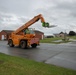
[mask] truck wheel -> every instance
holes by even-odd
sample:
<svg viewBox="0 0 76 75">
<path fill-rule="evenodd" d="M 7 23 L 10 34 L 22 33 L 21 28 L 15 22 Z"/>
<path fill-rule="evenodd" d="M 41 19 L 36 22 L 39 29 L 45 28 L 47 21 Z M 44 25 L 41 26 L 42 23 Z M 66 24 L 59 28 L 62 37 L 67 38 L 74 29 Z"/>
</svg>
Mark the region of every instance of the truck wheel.
<svg viewBox="0 0 76 75">
<path fill-rule="evenodd" d="M 27 48 L 27 42 L 25 41 L 21 41 L 20 43 L 20 47 L 23 49 Z"/>
<path fill-rule="evenodd" d="M 31 44 L 32 48 L 36 48 L 37 46 L 37 44 L 32 44 L 32 46 Z"/>
<path fill-rule="evenodd" d="M 9 39 L 8 44 L 10 47 L 14 47 L 13 42 L 14 41 L 10 40 Z"/>
</svg>

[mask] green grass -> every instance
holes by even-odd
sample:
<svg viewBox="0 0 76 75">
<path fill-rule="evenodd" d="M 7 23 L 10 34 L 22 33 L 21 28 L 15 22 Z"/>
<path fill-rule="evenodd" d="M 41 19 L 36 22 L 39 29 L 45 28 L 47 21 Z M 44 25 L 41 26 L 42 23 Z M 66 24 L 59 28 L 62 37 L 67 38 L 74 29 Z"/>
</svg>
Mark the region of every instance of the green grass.
<svg viewBox="0 0 76 75">
<path fill-rule="evenodd" d="M 52 43 L 57 44 L 70 42 L 71 41 L 63 41 L 61 37 L 56 37 L 54 38 L 45 38 L 42 40 L 39 41 L 42 43 Z M 62 40 L 58 42 L 53 42 L 58 40 Z"/>
<path fill-rule="evenodd" d="M 0 75 L 76 75 L 76 71 L 69 69 L 64 68 L 56 66 L 43 63 L 39 62 L 36 62 L 32 60 L 30 60 L 23 58 L 12 56 L 7 55 L 0 53 Z"/>
<path fill-rule="evenodd" d="M 64 43 L 73 42 L 69 40 L 67 41 L 65 41 L 64 42 L 61 37 L 55 37 L 53 38 L 45 38 L 42 40 L 39 41 L 42 43 L 52 43 L 57 44 Z M 76 40 L 76 36 L 68 36 L 69 39 L 73 39 Z M 53 42 L 58 40 L 62 40 L 62 41 L 58 42 Z"/>
<path fill-rule="evenodd" d="M 74 39 L 76 40 L 76 36 L 69 36 L 69 38 Z"/>
<path fill-rule="evenodd" d="M 52 43 L 52 42 L 57 40 L 61 40 L 61 38 L 57 37 L 53 38 L 45 38 L 42 40 L 39 41 L 42 43 Z"/>
</svg>

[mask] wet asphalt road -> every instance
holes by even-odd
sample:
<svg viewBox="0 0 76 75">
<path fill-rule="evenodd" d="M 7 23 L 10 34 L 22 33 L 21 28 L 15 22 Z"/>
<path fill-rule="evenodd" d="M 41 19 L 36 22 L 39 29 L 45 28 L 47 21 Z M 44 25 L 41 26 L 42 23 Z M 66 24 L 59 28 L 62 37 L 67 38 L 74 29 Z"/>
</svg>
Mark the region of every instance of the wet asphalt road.
<svg viewBox="0 0 76 75">
<path fill-rule="evenodd" d="M 76 70 L 76 42 L 74 42 L 66 44 L 47 44 L 43 43 L 45 44 L 40 44 L 40 46 L 36 48 L 21 49 L 17 47 L 14 47 L 12 48 L 7 45 L 7 41 L 0 41 L 0 52 L 14 56 L 17 56 L 26 58 L 40 62 L 42 62 L 55 65 L 63 67 L 72 69 Z"/>
</svg>

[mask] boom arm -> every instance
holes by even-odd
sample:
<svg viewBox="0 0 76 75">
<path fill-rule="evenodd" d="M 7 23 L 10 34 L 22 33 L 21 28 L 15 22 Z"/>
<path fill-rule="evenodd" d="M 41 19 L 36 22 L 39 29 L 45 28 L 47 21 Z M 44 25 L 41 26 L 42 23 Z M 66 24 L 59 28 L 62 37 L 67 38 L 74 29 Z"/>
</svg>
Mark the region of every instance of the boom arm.
<svg viewBox="0 0 76 75">
<path fill-rule="evenodd" d="M 17 33 L 18 33 L 23 30 L 27 28 L 36 22 L 40 19 L 41 19 L 41 21 L 43 24 L 44 26 L 46 22 L 45 21 L 42 15 L 40 14 L 36 16 L 32 19 L 19 28 L 14 32 Z M 46 25 L 46 27 L 47 27 L 47 26 Z"/>
</svg>

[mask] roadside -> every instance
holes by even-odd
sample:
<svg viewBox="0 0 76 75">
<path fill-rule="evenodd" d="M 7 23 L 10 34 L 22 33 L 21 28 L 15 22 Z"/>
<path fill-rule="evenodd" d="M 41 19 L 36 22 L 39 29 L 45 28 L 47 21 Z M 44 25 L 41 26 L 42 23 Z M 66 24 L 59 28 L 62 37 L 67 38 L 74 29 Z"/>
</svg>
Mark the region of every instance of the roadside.
<svg viewBox="0 0 76 75">
<path fill-rule="evenodd" d="M 35 60 L 35 61 L 47 63 L 59 66 L 72 69 L 76 70 L 76 45 L 74 42 L 74 45 L 72 41 L 72 43 L 68 43 L 56 44 L 42 43 L 41 43 L 39 47 L 35 48 L 22 49 L 17 47 L 14 47 L 12 48 L 7 45 L 7 41 L 0 41 L 0 52 L 3 53 L 10 55 L 15 56 L 26 58 L 31 60 Z"/>
<path fill-rule="evenodd" d="M 64 43 L 68 43 L 76 41 L 76 36 L 72 36 L 74 37 L 69 37 L 69 39 L 68 40 L 64 40 L 60 37 L 49 38 L 45 38 L 42 40 L 39 41 L 42 43 L 46 43 L 59 44 Z"/>
<path fill-rule="evenodd" d="M 0 53 L 0 75 L 76 75 L 76 71 L 74 70 L 64 68 L 52 65 L 43 63 L 42 62 L 38 62 L 31 60 L 26 59 L 18 57 L 12 56 L 7 55 Z"/>
</svg>

